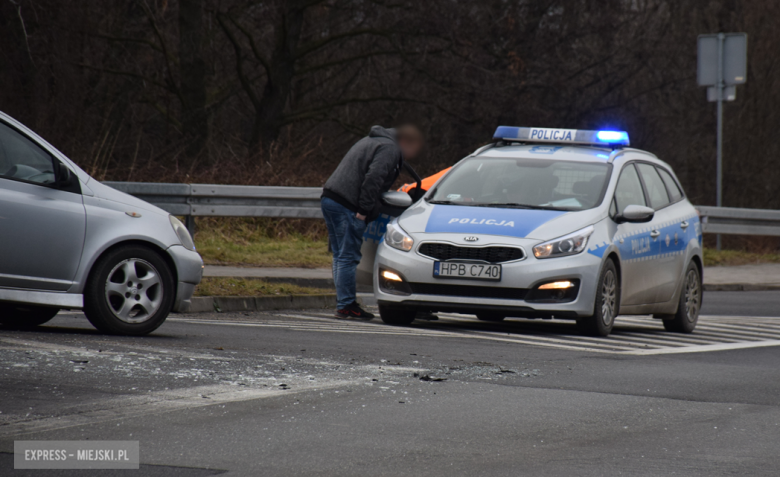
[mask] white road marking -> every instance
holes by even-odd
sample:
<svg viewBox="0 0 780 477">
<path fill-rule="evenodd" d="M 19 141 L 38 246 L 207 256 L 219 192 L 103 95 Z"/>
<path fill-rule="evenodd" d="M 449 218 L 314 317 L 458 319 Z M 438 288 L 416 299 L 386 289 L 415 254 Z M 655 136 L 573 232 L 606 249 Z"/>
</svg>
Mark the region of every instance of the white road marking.
<svg viewBox="0 0 780 477">
<path fill-rule="evenodd" d="M 673 348 L 646 350 L 638 350 L 632 351 L 626 354 L 639 355 L 658 355 L 667 354 L 688 353 L 705 352 L 729 350 L 743 349 L 763 347 L 780 346 L 780 340 L 770 340 L 766 341 L 761 341 L 729 343 L 706 345 L 672 349 Z"/>
<path fill-rule="evenodd" d="M 649 355 L 716 351 L 780 345 L 780 318 L 701 316 L 694 334 L 679 334 L 666 332 L 661 321 L 641 316 L 619 317 L 612 334 L 606 338 L 580 336 L 575 332 L 572 321 L 550 320 L 511 320 L 501 323 L 480 322 L 472 317 L 452 314 L 439 314 L 441 320 L 430 322 L 418 322 L 412 327 L 387 326 L 378 321 L 370 322 L 346 321 L 337 320 L 319 312 L 301 312 L 270 315 L 267 319 L 258 321 L 206 320 L 195 318 L 172 318 L 173 321 L 231 326 L 265 327 L 287 329 L 292 331 L 394 335 L 398 336 L 476 339 L 587 352 L 632 355 Z"/>
</svg>

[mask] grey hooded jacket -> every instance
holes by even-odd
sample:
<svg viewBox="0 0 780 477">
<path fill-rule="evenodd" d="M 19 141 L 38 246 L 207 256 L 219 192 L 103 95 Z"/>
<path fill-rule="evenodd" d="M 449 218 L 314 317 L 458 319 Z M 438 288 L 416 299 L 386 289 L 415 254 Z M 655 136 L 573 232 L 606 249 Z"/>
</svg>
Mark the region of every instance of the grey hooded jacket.
<svg viewBox="0 0 780 477">
<path fill-rule="evenodd" d="M 379 214 L 380 203 L 379 198 L 382 192 L 386 192 L 397 178 L 403 165 L 402 153 L 397 143 L 394 129 L 387 129 L 380 126 L 373 126 L 368 136 L 357 142 L 347 153 L 339 165 L 324 185 L 323 197 L 328 197 L 352 211 L 367 216 L 370 220 L 376 218 Z"/>
</svg>

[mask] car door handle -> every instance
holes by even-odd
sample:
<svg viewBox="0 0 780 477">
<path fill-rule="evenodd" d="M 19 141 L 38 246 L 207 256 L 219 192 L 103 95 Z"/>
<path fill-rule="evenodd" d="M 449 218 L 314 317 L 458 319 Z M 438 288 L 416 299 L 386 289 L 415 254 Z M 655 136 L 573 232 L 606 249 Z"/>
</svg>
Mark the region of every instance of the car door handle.
<svg viewBox="0 0 780 477">
<path fill-rule="evenodd" d="M 650 233 L 650 237 L 655 238 L 656 238 L 660 236 L 660 231 L 656 230 L 654 230 Z"/>
<path fill-rule="evenodd" d="M 687 221 L 683 221 L 680 225 L 682 229 L 684 229 L 688 228 L 689 224 Z"/>
</svg>

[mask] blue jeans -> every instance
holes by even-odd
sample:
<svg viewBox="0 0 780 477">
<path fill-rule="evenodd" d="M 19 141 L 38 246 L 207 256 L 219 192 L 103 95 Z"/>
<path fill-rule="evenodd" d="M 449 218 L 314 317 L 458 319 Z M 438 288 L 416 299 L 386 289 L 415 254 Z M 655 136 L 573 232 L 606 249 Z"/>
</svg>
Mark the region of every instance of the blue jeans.
<svg viewBox="0 0 780 477">
<path fill-rule="evenodd" d="M 355 213 L 329 198 L 321 198 L 321 207 L 328 231 L 331 250 L 333 254 L 333 277 L 337 291 L 338 309 L 342 309 L 356 301 L 356 269 L 362 257 L 361 250 L 366 225 L 365 221 L 358 219 Z"/>
</svg>

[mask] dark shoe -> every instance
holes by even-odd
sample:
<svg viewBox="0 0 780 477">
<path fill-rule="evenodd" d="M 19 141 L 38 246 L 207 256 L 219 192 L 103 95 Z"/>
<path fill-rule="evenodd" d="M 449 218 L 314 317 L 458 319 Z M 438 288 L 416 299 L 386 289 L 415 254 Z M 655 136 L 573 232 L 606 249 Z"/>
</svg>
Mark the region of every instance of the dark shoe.
<svg viewBox="0 0 780 477">
<path fill-rule="evenodd" d="M 338 309 L 335 314 L 336 318 L 352 320 L 356 320 L 369 321 L 374 318 L 374 315 L 364 310 L 355 302 L 351 304 L 342 309 Z"/>
</svg>

